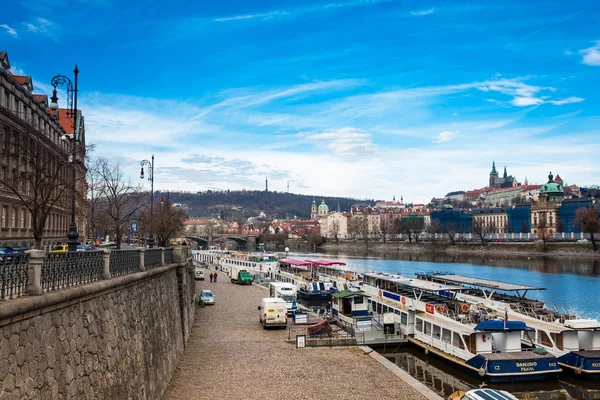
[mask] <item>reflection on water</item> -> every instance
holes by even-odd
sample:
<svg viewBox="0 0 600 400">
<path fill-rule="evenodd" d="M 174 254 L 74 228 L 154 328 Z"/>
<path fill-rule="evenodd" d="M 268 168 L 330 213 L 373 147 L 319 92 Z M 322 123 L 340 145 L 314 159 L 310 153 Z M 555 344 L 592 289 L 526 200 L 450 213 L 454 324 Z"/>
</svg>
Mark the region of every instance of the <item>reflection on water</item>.
<svg viewBox="0 0 600 400">
<path fill-rule="evenodd" d="M 445 399 L 457 390 L 466 391 L 486 384 L 460 368 L 455 367 L 443 361 L 437 357 L 427 356 L 423 353 L 422 349 L 411 346 L 404 346 L 398 352 L 386 353 L 384 349 L 377 349 L 382 355 L 397 365 L 402 369 L 437 393 Z M 485 386 L 508 391 L 520 399 L 539 400 L 586 399 L 600 399 L 600 383 L 576 380 L 567 377 L 558 381 L 550 381 L 537 383 L 493 385 Z"/>
<path fill-rule="evenodd" d="M 597 300 L 597 289 L 600 285 L 600 259 L 585 259 L 542 257 L 516 258 L 479 255 L 472 256 L 425 253 L 405 253 L 387 254 L 380 256 L 368 256 L 335 252 L 324 257 L 331 259 L 339 259 L 347 263 L 347 268 L 358 272 L 377 271 L 395 273 L 412 276 L 416 273 L 436 271 L 467 275 L 487 279 L 532 285 L 548 289 L 543 291 L 529 292 L 527 297 L 536 298 L 546 302 L 571 306 L 575 312 L 588 317 L 600 319 L 600 311 Z M 317 256 L 323 258 L 324 254 L 296 253 L 289 257 L 305 259 Z"/>
</svg>

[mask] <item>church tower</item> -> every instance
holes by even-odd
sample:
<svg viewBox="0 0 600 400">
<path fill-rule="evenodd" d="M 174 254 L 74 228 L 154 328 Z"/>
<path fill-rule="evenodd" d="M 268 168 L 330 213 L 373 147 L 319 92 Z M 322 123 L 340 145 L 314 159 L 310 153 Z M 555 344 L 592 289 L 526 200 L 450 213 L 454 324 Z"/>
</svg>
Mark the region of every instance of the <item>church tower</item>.
<svg viewBox="0 0 600 400">
<path fill-rule="evenodd" d="M 265 183 L 265 192 L 268 192 L 268 179 L 266 176 Z"/>
<path fill-rule="evenodd" d="M 317 201 L 313 200 L 311 208 L 311 219 L 313 220 L 317 219 L 318 214 L 317 213 L 317 207 L 316 202 Z"/>
<path fill-rule="evenodd" d="M 498 173 L 495 166 L 495 161 L 493 161 L 493 164 L 489 179 L 489 186 L 494 186 L 495 180 L 497 177 L 498 179 Z"/>
</svg>

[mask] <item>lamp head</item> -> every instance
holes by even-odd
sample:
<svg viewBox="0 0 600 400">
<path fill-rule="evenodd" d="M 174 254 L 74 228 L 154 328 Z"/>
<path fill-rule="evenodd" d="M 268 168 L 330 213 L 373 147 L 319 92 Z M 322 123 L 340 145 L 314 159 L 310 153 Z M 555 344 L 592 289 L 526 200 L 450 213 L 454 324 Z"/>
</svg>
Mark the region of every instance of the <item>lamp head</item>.
<svg viewBox="0 0 600 400">
<path fill-rule="evenodd" d="M 66 142 L 70 142 L 72 139 L 71 135 L 65 134 L 61 136 L 61 140 Z"/>
<path fill-rule="evenodd" d="M 54 87 L 53 93 L 51 98 L 51 102 L 49 108 L 54 111 L 56 111 L 58 108 L 58 100 L 56 88 Z"/>
<path fill-rule="evenodd" d="M 144 179 L 144 172 L 143 167 L 142 165 L 140 175 L 140 179 Z"/>
</svg>

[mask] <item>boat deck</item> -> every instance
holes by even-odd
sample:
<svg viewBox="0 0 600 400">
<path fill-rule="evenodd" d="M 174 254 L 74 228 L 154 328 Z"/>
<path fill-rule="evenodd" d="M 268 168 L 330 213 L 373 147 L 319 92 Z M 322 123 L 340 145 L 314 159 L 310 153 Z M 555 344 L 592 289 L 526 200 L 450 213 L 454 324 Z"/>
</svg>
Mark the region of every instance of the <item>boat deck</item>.
<svg viewBox="0 0 600 400">
<path fill-rule="evenodd" d="M 572 353 L 579 356 L 587 358 L 600 358 L 600 350 L 582 350 L 580 351 L 573 351 Z"/>
<path fill-rule="evenodd" d="M 483 353 L 477 354 L 489 360 L 496 361 L 512 361 L 542 359 L 556 358 L 551 353 L 542 354 L 536 353 L 532 351 L 518 351 L 514 352 L 507 352 L 487 353 Z"/>
</svg>

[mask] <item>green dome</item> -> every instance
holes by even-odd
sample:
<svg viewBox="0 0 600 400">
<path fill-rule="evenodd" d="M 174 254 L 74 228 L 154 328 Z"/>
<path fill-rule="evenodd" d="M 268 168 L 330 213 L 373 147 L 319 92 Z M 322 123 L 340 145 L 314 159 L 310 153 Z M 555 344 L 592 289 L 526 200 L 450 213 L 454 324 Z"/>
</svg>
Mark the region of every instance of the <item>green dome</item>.
<svg viewBox="0 0 600 400">
<path fill-rule="evenodd" d="M 548 175 L 549 181 L 541 187 L 540 192 L 546 195 L 564 195 L 564 189 L 561 184 L 554 182 L 552 173 L 550 172 L 549 177 Z"/>
<path fill-rule="evenodd" d="M 328 207 L 325 203 L 323 198 L 321 205 L 320 203 L 319 207 L 318 205 L 318 209 L 319 211 L 323 211 L 327 212 L 329 208 Z"/>
</svg>

